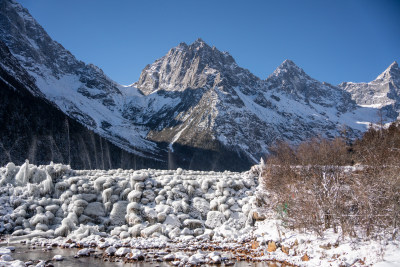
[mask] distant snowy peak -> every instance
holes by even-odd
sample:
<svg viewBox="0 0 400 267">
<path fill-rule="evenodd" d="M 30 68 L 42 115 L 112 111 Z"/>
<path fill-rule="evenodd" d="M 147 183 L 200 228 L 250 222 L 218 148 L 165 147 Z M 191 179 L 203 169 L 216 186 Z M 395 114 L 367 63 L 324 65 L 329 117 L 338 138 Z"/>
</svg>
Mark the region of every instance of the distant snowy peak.
<svg viewBox="0 0 400 267">
<path fill-rule="evenodd" d="M 334 86 L 327 83 L 322 83 L 306 74 L 303 69 L 299 67 L 292 61 L 287 59 L 265 80 L 267 89 L 269 91 L 275 91 L 279 93 L 283 93 L 287 96 L 297 101 L 303 101 L 307 105 L 311 102 L 327 107 L 335 107 L 342 112 L 354 109 L 356 104 L 351 99 L 350 94 Z"/>
<path fill-rule="evenodd" d="M 139 89 L 146 95 L 158 90 L 175 91 L 182 91 L 188 88 L 192 89 L 203 88 L 211 88 L 222 84 L 220 83 L 228 83 L 231 85 L 239 84 L 242 79 L 255 81 L 259 79 L 253 75 L 247 70 L 240 68 L 229 53 L 220 51 L 215 47 L 211 47 L 201 39 L 197 39 L 194 43 L 188 45 L 185 43 L 181 43 L 176 47 L 172 48 L 165 56 L 157 60 L 152 64 L 147 66 L 142 72 L 138 82 L 133 85 Z"/>
<path fill-rule="evenodd" d="M 395 60 L 386 70 L 375 79 L 375 81 L 382 80 L 391 80 L 389 79 L 395 80 L 399 80 L 400 78 L 400 69 L 397 62 Z"/>
<path fill-rule="evenodd" d="M 361 83 L 345 82 L 340 84 L 339 87 L 351 93 L 352 97 L 359 105 L 380 108 L 384 107 L 390 117 L 396 118 L 400 110 L 400 69 L 397 62 L 395 61 L 381 74 L 373 81 L 366 83 Z"/>
<path fill-rule="evenodd" d="M 311 77 L 306 74 L 303 69 L 296 65 L 292 60 L 287 59 L 268 77 L 275 77 L 284 78 L 282 79 L 293 77 L 295 76 L 301 78 L 307 79 L 311 79 Z"/>
</svg>

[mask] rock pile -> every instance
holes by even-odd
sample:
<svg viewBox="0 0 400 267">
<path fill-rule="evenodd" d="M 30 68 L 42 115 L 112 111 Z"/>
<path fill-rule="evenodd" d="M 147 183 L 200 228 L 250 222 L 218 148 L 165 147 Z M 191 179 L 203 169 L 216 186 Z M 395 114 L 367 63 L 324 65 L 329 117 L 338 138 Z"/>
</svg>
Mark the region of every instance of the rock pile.
<svg viewBox="0 0 400 267">
<path fill-rule="evenodd" d="M 20 167 L 10 163 L 5 167 L 0 169 L 0 234 L 8 233 L 17 236 L 33 235 L 38 236 L 68 236 L 72 238 L 79 239 L 95 234 L 102 236 L 112 235 L 123 239 L 133 237 L 155 237 L 167 240 L 236 240 L 250 232 L 256 207 L 255 191 L 259 177 L 251 171 L 243 173 L 225 172 L 221 173 L 213 172 L 174 170 L 84 170 L 78 171 L 61 164 L 52 164 L 44 166 L 34 166 L 27 162 Z"/>
</svg>

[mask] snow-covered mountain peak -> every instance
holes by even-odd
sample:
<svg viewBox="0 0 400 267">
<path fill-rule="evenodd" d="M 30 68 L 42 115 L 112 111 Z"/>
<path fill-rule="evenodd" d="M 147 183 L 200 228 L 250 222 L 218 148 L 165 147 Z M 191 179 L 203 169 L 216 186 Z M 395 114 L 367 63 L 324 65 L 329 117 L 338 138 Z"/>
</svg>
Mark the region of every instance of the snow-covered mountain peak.
<svg viewBox="0 0 400 267">
<path fill-rule="evenodd" d="M 327 83 L 322 83 L 306 74 L 303 69 L 298 66 L 291 60 L 285 60 L 266 80 L 267 90 L 272 92 L 274 91 L 280 94 L 284 94 L 295 101 L 302 102 L 306 105 L 312 105 L 311 103 L 317 104 L 324 107 L 335 107 L 340 112 L 345 112 L 355 108 L 355 103 L 351 99 L 350 95 L 337 87 L 331 85 Z"/>
<path fill-rule="evenodd" d="M 191 45 L 191 46 L 202 47 L 206 47 L 204 46 L 210 47 L 203 39 L 199 38 L 195 40 Z"/>
<path fill-rule="evenodd" d="M 240 67 L 229 53 L 223 52 L 199 39 L 190 44 L 181 43 L 168 51 L 166 55 L 145 67 L 140 76 L 139 81 L 130 86 L 121 86 L 110 79 L 98 67 L 80 62 L 61 45 L 51 39 L 44 30 L 23 7 L 10 0 L 0 0 L 0 39 L 12 54 L 10 64 L 18 65 L 11 75 L 18 76 L 25 74 L 44 96 L 55 104 L 65 113 L 130 153 L 167 162 L 169 167 L 180 166 L 187 168 L 240 168 L 253 164 L 268 151 L 268 147 L 277 139 L 286 140 L 295 143 L 317 135 L 332 137 L 338 134 L 339 125 L 348 125 L 353 133 L 358 133 L 365 128 L 359 122 L 371 122 L 375 109 L 361 109 L 356 106 L 349 93 L 329 84 L 319 82 L 309 76 L 291 60 L 286 60 L 265 80 L 261 80 L 246 69 Z M 393 78 L 399 65 L 395 64 L 387 71 Z"/>
<path fill-rule="evenodd" d="M 352 94 L 352 98 L 360 105 L 378 108 L 384 108 L 388 117 L 397 118 L 400 111 L 400 69 L 397 62 L 395 60 L 391 65 L 374 80 L 370 82 L 357 83 L 349 82 L 343 82 L 338 86 Z"/>
<path fill-rule="evenodd" d="M 78 60 L 60 44 L 53 40 L 39 24 L 29 13 L 27 9 L 23 8 L 20 4 L 10 0 L 0 0 L 0 39 L 7 47 L 20 66 L 24 70 L 36 87 L 40 89 L 41 94 L 34 93 L 38 96 L 43 96 L 54 104 L 66 114 L 125 150 L 135 154 L 140 150 L 152 151 L 154 144 L 143 140 L 141 130 L 134 126 L 120 114 L 122 94 L 120 85 L 106 76 L 101 69 L 91 64 L 86 64 Z M 20 76 L 16 71 L 8 73 L 8 75 Z"/>
<path fill-rule="evenodd" d="M 189 88 L 194 89 L 207 87 L 210 88 L 221 82 L 224 78 L 230 79 L 237 74 L 245 71 L 238 66 L 232 56 L 226 52 L 222 52 L 215 47 L 211 47 L 201 39 L 197 39 L 195 42 L 189 45 L 182 43 L 172 49 L 163 57 L 155 61 L 153 64 L 146 66 L 142 72 L 138 82 L 133 84 L 146 95 L 159 90 L 172 91 L 182 91 Z"/>
<path fill-rule="evenodd" d="M 286 79 L 291 79 L 295 77 L 299 79 L 311 79 L 304 71 L 303 69 L 298 66 L 292 61 L 288 59 L 287 58 L 284 62 L 279 65 L 276 69 L 269 77 L 269 78 L 274 76 L 279 78 Z"/>
<path fill-rule="evenodd" d="M 395 60 L 384 72 L 377 77 L 375 81 L 378 80 L 399 79 L 400 77 L 400 69 L 397 62 Z"/>
</svg>

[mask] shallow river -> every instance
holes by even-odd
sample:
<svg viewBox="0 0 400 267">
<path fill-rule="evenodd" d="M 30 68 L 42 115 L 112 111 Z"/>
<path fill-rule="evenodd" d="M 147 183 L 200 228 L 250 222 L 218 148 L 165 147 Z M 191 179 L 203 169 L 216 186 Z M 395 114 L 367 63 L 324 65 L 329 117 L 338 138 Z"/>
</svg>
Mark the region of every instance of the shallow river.
<svg viewBox="0 0 400 267">
<path fill-rule="evenodd" d="M 21 260 L 25 262 L 30 261 L 36 264 L 38 260 L 42 260 L 47 261 L 52 259 L 56 255 L 62 255 L 65 259 L 62 261 L 50 261 L 56 267 L 63 267 L 67 266 L 76 267 L 88 267 L 90 266 L 107 267 L 119 266 L 124 267 L 129 267 L 160 266 L 160 267 L 171 266 L 169 263 L 163 262 L 157 262 L 145 261 L 133 263 L 113 262 L 105 261 L 101 258 L 102 250 L 96 249 L 96 252 L 91 257 L 84 257 L 74 258 L 78 250 L 77 248 L 68 249 L 64 249 L 53 246 L 52 250 L 44 251 L 42 247 L 37 247 L 33 249 L 28 245 L 17 243 L 10 243 L 9 246 L 15 246 L 15 251 L 10 255 L 15 259 Z M 232 266 L 242 267 L 246 267 L 250 266 L 254 267 L 281 266 L 279 263 L 257 262 L 237 262 Z M 6 244 L 2 243 L 0 247 L 6 247 Z M 98 254 L 98 257 L 94 256 Z"/>
</svg>

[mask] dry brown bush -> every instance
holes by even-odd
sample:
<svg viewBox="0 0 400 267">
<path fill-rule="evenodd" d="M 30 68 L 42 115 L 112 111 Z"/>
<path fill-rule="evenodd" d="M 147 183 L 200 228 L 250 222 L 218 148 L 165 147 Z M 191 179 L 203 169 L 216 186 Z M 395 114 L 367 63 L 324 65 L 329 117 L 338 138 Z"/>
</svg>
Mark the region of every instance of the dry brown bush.
<svg viewBox="0 0 400 267">
<path fill-rule="evenodd" d="M 396 233 L 399 226 L 400 202 L 400 126 L 393 124 L 387 129 L 369 130 L 362 139 L 356 141 L 351 147 L 341 138 L 330 140 L 315 138 L 294 147 L 281 141 L 271 148 L 272 154 L 267 160 L 265 169 L 263 173 L 263 183 L 270 192 L 271 198 L 269 202 L 283 220 L 286 226 L 302 230 L 313 230 L 321 235 L 325 229 L 332 228 L 337 231 L 339 226 L 344 235 L 369 237 L 386 231 Z M 353 162 L 360 163 L 363 167 L 356 170 L 349 167 Z"/>
</svg>

